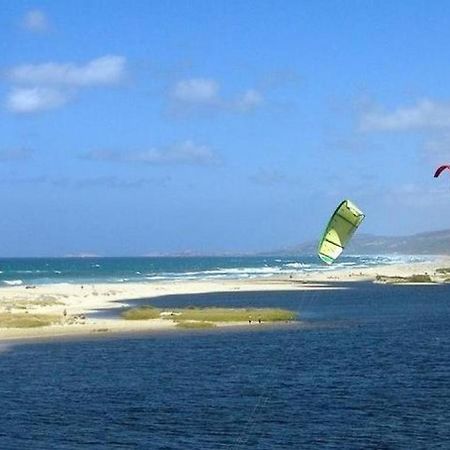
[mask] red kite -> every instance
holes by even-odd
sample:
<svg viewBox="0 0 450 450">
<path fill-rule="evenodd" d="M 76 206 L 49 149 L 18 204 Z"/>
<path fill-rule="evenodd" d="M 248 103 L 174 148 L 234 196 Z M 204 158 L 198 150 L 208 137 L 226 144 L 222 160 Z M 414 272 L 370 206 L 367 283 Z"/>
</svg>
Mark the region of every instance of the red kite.
<svg viewBox="0 0 450 450">
<path fill-rule="evenodd" d="M 438 167 L 434 175 L 435 178 L 439 177 L 442 172 L 446 169 L 450 170 L 450 165 L 441 165 L 443 166 Z"/>
</svg>

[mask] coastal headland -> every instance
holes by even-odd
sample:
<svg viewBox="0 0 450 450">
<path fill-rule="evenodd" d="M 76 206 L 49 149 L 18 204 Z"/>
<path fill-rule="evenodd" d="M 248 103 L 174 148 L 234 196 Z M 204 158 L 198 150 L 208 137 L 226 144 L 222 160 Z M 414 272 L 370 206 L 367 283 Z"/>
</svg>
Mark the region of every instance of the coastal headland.
<svg viewBox="0 0 450 450">
<path fill-rule="evenodd" d="M 276 304 L 270 311 L 239 309 L 227 309 L 227 304 L 218 309 L 190 311 L 157 309 L 135 310 L 126 314 L 120 312 L 129 311 L 130 300 L 149 299 L 169 295 L 198 294 L 221 292 L 250 292 L 298 290 L 322 290 L 345 289 L 345 282 L 369 281 L 383 283 L 442 283 L 450 281 L 450 257 L 435 257 L 426 262 L 417 262 L 366 267 L 343 268 L 327 271 L 298 272 L 294 271 L 289 275 L 253 278 L 187 280 L 115 283 L 74 284 L 70 283 L 6 286 L 0 288 L 0 341 L 31 340 L 51 338 L 149 332 L 182 328 L 202 328 L 212 326 L 248 326 L 275 321 L 288 322 L 296 318 L 290 311 L 278 310 Z M 105 318 L 94 312 L 117 309 L 117 317 Z"/>
</svg>

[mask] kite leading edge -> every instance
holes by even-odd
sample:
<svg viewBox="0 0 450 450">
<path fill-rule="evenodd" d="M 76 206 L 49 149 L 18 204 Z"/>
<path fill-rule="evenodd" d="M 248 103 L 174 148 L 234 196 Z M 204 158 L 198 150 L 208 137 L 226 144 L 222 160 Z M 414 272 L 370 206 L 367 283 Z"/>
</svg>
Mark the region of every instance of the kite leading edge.
<svg viewBox="0 0 450 450">
<path fill-rule="evenodd" d="M 445 169 L 449 169 L 450 171 L 450 165 L 440 165 L 435 172 L 434 176 L 435 178 L 439 177 L 439 176 Z"/>
</svg>

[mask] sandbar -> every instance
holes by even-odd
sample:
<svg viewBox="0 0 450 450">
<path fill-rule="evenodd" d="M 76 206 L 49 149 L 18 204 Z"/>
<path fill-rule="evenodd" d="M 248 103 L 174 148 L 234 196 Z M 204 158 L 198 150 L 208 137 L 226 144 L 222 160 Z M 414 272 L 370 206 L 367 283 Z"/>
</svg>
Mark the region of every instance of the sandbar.
<svg viewBox="0 0 450 450">
<path fill-rule="evenodd" d="M 350 267 L 327 271 L 295 272 L 289 275 L 256 278 L 234 279 L 216 279 L 136 282 L 137 283 L 101 283 L 79 284 L 65 283 L 28 286 L 6 286 L 0 288 L 0 313 L 22 313 L 55 315 L 60 318 L 59 323 L 53 325 L 30 328 L 0 328 L 0 341 L 27 340 L 88 335 L 106 335 L 118 333 L 134 333 L 176 329 L 176 323 L 170 319 L 162 318 L 147 320 L 126 320 L 119 317 L 115 318 L 101 318 L 92 313 L 97 311 L 126 308 L 129 300 L 148 299 L 169 295 L 223 292 L 310 290 L 322 290 L 345 289 L 345 282 L 364 281 L 374 281 L 378 275 L 406 277 L 415 274 L 430 274 L 435 282 L 444 281 L 442 276 L 435 272 L 437 268 L 450 267 L 450 257 L 435 257 L 426 262 L 416 262 L 366 267 Z M 228 324 L 224 323 L 218 326 L 250 326 L 245 322 Z"/>
</svg>

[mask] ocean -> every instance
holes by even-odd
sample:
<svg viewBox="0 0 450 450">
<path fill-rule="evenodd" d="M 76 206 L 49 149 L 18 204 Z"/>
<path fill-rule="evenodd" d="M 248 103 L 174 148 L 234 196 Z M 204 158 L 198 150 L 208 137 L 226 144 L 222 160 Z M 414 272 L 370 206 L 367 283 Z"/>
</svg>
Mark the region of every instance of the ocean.
<svg viewBox="0 0 450 450">
<path fill-rule="evenodd" d="M 84 258 L 0 258 L 0 285 L 14 285 L 52 283 L 129 282 L 154 281 L 180 279 L 194 280 L 199 279 L 248 278 L 298 273 L 306 274 L 315 271 L 332 271 L 346 267 L 355 269 L 379 265 L 403 262 L 424 261 L 432 257 L 424 256 L 343 256 L 332 266 L 325 265 L 316 256 L 307 255 L 294 257 L 176 257 Z"/>
<path fill-rule="evenodd" d="M 219 449 L 450 449 L 450 285 L 394 286 L 355 282 L 341 285 L 347 289 L 328 291 L 241 292 L 162 297 L 152 302 L 162 306 L 195 305 L 278 306 L 297 310 L 300 319 L 297 323 L 274 326 L 256 324 L 243 328 L 169 331 L 150 334 L 0 345 L 0 449 L 178 449 L 182 450 Z"/>
</svg>

